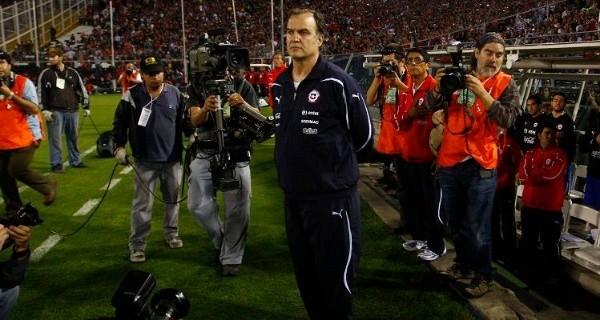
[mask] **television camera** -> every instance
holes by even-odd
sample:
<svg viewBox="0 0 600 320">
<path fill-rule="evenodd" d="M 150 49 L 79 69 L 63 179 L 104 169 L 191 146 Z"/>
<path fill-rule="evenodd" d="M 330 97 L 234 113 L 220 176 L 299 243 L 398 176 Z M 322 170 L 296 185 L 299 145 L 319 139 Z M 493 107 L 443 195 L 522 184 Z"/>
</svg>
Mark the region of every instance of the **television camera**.
<svg viewBox="0 0 600 320">
<path fill-rule="evenodd" d="M 449 100 L 449 97 L 457 90 L 462 89 L 466 89 L 466 77 L 467 71 L 463 68 L 462 57 L 462 44 L 459 42 L 453 42 L 452 45 L 447 46 L 447 51 L 450 55 L 452 60 L 452 66 L 445 68 L 444 72 L 445 74 L 441 79 L 440 84 L 443 96 Z"/>
<path fill-rule="evenodd" d="M 189 52 L 190 67 L 194 73 L 191 82 L 191 90 L 205 98 L 212 95 L 217 96 L 221 107 L 214 114 L 215 131 L 209 132 L 204 132 L 196 140 L 192 148 L 193 154 L 199 150 L 211 155 L 210 161 L 213 184 L 216 189 L 223 191 L 239 189 L 242 183 L 235 173 L 236 162 L 249 161 L 252 141 L 262 142 L 269 139 L 274 134 L 274 122 L 272 117 L 266 117 L 243 105 L 231 108 L 226 102 L 228 98 L 244 80 L 231 74 L 242 69 L 246 70 L 250 68 L 249 53 L 247 49 L 228 42 L 216 41 L 225 33 L 225 29 L 216 29 L 210 31 L 202 37 L 198 48 Z"/>
<path fill-rule="evenodd" d="M 203 73 L 208 72 L 216 79 L 218 75 L 224 75 L 227 68 L 235 70 L 244 69 L 250 69 L 249 50 L 229 42 L 217 42 L 226 32 L 223 28 L 211 30 L 198 39 L 199 44 L 198 48 L 194 49 L 189 52 L 190 71 Z"/>
<path fill-rule="evenodd" d="M 113 295 L 112 300 L 112 306 L 115 307 L 115 315 L 116 319 L 139 320 L 171 320 L 182 319 L 188 314 L 190 306 L 190 302 L 181 291 L 171 288 L 160 290 L 153 295 L 148 305 L 147 301 L 156 286 L 156 279 L 149 273 L 137 270 L 131 270 L 125 277 Z"/>
</svg>

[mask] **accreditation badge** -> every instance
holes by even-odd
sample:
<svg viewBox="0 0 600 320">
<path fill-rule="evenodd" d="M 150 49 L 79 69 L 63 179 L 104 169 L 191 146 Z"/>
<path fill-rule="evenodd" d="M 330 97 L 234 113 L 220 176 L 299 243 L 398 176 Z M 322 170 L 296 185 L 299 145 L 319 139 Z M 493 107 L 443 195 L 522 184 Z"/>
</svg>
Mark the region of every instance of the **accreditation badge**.
<svg viewBox="0 0 600 320">
<path fill-rule="evenodd" d="M 475 100 L 475 95 L 473 92 L 466 89 L 462 89 L 459 93 L 458 100 L 457 98 L 457 103 L 460 104 L 464 106 L 471 106 L 474 104 Z"/>
<path fill-rule="evenodd" d="M 64 89 L 65 87 L 66 82 L 65 79 L 61 78 L 57 78 L 56 83 L 56 87 L 60 89 Z"/>
<path fill-rule="evenodd" d="M 229 103 L 230 102 L 226 102 L 223 106 L 223 115 L 224 119 L 228 119 L 231 118 L 231 107 Z"/>
<path fill-rule="evenodd" d="M 138 121 L 138 125 L 142 127 L 146 127 L 148 121 L 152 111 L 151 110 L 150 108 L 146 107 L 145 106 L 142 110 L 140 117 Z"/>
<path fill-rule="evenodd" d="M 397 88 L 395 87 L 390 87 L 387 93 L 385 101 L 386 104 L 396 104 L 397 94 Z"/>
</svg>

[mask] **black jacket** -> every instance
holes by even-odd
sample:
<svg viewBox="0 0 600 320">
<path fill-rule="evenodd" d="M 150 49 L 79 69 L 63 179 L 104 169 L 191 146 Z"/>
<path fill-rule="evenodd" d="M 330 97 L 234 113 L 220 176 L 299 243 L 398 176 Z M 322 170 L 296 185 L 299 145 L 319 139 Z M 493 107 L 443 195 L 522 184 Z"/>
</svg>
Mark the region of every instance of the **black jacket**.
<svg viewBox="0 0 600 320">
<path fill-rule="evenodd" d="M 151 103 L 153 111 L 145 127 L 137 125 L 143 108 L 150 104 L 150 97 L 145 88 L 144 83 L 140 83 L 127 91 L 122 97 L 116 109 L 114 118 L 112 131 L 116 147 L 124 147 L 129 139 L 132 152 L 135 159 L 147 162 L 170 162 L 182 160 L 183 142 L 182 143 L 185 126 L 184 119 L 184 108 L 185 104 L 183 96 L 177 88 L 165 82 L 163 91 L 155 101 Z"/>
<path fill-rule="evenodd" d="M 374 130 L 366 103 L 358 83 L 340 68 L 321 57 L 310 73 L 295 90 L 292 78 L 293 64 L 283 73 L 278 78 L 271 88 L 274 100 L 275 134 L 275 161 L 280 186 L 289 197 L 300 199 L 321 199 L 341 197 L 355 189 L 359 176 L 357 152 L 372 148 Z"/>
<path fill-rule="evenodd" d="M 84 109 L 89 109 L 89 98 L 83 82 L 78 72 L 73 68 L 65 66 L 63 70 L 61 71 L 54 67 L 47 68 L 41 72 L 39 76 L 37 89 L 40 100 L 40 108 L 48 110 L 58 110 L 70 112 L 77 112 L 80 102 Z M 58 79 L 64 79 L 64 89 L 57 88 L 57 83 Z"/>
</svg>

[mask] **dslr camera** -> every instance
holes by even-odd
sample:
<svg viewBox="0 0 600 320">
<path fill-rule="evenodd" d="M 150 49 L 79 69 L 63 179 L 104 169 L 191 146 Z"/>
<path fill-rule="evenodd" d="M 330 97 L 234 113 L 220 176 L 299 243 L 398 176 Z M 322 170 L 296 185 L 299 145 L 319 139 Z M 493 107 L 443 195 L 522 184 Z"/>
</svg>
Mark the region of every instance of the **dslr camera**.
<svg viewBox="0 0 600 320">
<path fill-rule="evenodd" d="M 15 213 L 7 216 L 0 219 L 0 224 L 7 228 L 11 226 L 16 226 L 20 225 L 29 226 L 35 226 L 43 223 L 43 220 L 39 218 L 39 213 L 37 209 L 30 204 L 32 203 L 28 203 L 22 207 Z M 1 249 L 2 250 L 6 249 L 14 244 L 14 240 L 9 237 L 4 243 Z"/>
<path fill-rule="evenodd" d="M 440 84 L 443 96 L 445 97 L 449 97 L 457 90 L 466 89 L 466 77 L 467 71 L 463 68 L 462 57 L 462 44 L 459 42 L 455 42 L 447 47 L 447 51 L 450 55 L 452 60 L 452 66 L 445 68 L 444 72 L 445 74 L 441 79 Z"/>
<path fill-rule="evenodd" d="M 385 62 L 381 62 L 379 65 L 378 74 L 381 76 L 387 76 L 392 74 L 397 71 L 398 71 L 398 68 L 396 64 L 392 61 L 389 61 Z"/>
<path fill-rule="evenodd" d="M 20 208 L 17 212 L 13 214 L 0 219 L 0 224 L 4 225 L 5 227 L 22 225 L 27 226 L 34 226 L 43 223 L 43 220 L 39 218 L 39 213 L 37 209 L 30 204 L 32 203 L 28 203 Z"/>
<path fill-rule="evenodd" d="M 134 71 L 134 69 L 127 69 L 126 71 L 126 75 L 132 75 Z"/>
</svg>

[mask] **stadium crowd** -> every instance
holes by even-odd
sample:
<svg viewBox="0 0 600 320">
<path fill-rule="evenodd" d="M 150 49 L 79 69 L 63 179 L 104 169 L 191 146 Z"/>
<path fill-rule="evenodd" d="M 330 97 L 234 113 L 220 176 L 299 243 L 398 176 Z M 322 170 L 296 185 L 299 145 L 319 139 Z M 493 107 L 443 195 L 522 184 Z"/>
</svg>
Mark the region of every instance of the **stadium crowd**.
<svg viewBox="0 0 600 320">
<path fill-rule="evenodd" d="M 536 1 L 530 0 L 490 1 L 486 2 L 449 0 L 440 1 L 438 5 L 416 0 L 405 1 L 401 6 L 393 6 L 391 1 L 344 0 L 337 2 L 318 0 L 307 0 L 301 3 L 284 3 L 284 6 L 306 6 L 324 12 L 328 22 L 323 54 L 336 54 L 378 51 L 384 43 L 397 42 L 406 46 L 415 39 L 419 47 L 429 48 L 455 40 L 471 43 L 486 31 L 500 32 L 509 43 L 568 42 L 598 40 L 598 16 L 597 0 Z M 113 4 L 113 36 L 115 52 L 115 60 L 120 62 L 117 68 L 137 59 L 140 53 L 151 49 L 173 63 L 168 65 L 170 72 L 182 71 L 181 58 L 185 54 L 181 34 L 181 12 L 178 7 L 179 3 L 165 0 L 151 1 L 133 1 L 115 0 Z M 185 1 L 186 51 L 197 45 L 199 36 L 212 29 L 224 26 L 228 31 L 223 40 L 237 42 L 250 49 L 252 58 L 270 58 L 271 36 L 270 1 L 237 1 L 235 9 L 235 22 L 231 3 L 224 6 L 219 2 Z M 111 61 L 111 34 L 109 1 L 103 0 L 90 7 L 83 21 L 94 30 L 76 40 L 74 36 L 63 44 L 67 60 L 78 61 L 82 70 L 89 70 L 94 62 Z M 109 67 L 104 69 L 99 68 L 93 72 L 83 72 L 86 78 L 100 86 L 105 86 L 118 77 L 119 70 Z M 15 57 L 21 60 L 34 55 L 32 43 L 24 43 L 14 51 Z M 275 35 L 280 34 L 280 14 L 274 14 Z M 275 48 L 280 47 L 279 38 L 275 36 Z M 374 14 L 370 16 L 362 15 L 365 11 Z"/>
</svg>

